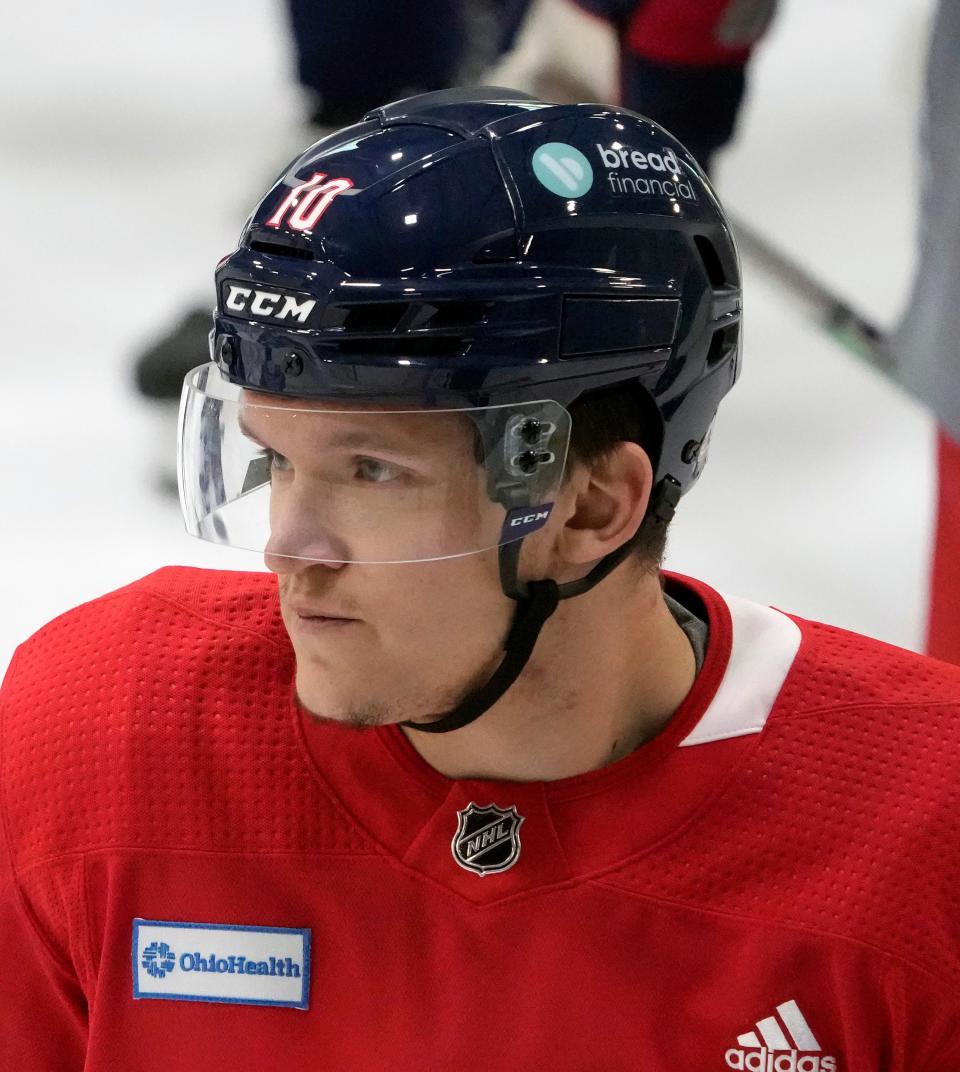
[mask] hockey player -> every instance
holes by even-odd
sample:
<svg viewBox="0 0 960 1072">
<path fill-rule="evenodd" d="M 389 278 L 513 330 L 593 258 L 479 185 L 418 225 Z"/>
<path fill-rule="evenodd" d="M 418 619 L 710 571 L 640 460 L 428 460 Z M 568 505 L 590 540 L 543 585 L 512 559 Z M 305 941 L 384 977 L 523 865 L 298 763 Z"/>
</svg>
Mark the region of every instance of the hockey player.
<svg viewBox="0 0 960 1072">
<path fill-rule="evenodd" d="M 181 416 L 180 485 L 187 528 L 206 541 L 261 550 L 273 575 L 168 568 L 56 619 L 18 649 L 0 695 L 3 846 L 0 858 L 0 1068 L 29 1072 L 235 1068 L 361 1070 L 754 1070 L 758 1072 L 952 1072 L 960 1066 L 960 904 L 957 878 L 960 669 L 716 592 L 703 582 L 659 571 L 666 529 L 678 498 L 701 474 L 716 408 L 738 373 L 741 297 L 737 258 L 720 205 L 694 160 L 665 130 L 624 109 L 549 105 L 507 91 L 432 94 L 385 107 L 300 155 L 252 214 L 237 250 L 219 263 L 211 361 L 187 377 Z"/>
<path fill-rule="evenodd" d="M 936 502 L 930 575 L 926 650 L 936 657 L 960 664 L 960 616 L 956 607 L 960 588 L 960 351 L 957 344 L 960 256 L 960 73 L 957 44 L 960 27 L 960 5 L 953 0 L 942 0 L 936 6 L 930 33 L 926 67 L 924 112 L 921 127 L 921 156 L 922 194 L 920 204 L 918 262 L 904 316 L 891 344 L 900 381 L 928 406 L 938 423 L 936 438 Z"/>
<path fill-rule="evenodd" d="M 508 5 L 516 17 L 522 7 L 524 19 L 513 18 L 513 33 L 504 40 L 505 52 L 487 75 L 491 83 L 517 85 L 554 100 L 607 100 L 612 97 L 667 127 L 692 153 L 701 167 L 711 174 L 717 152 L 731 141 L 746 89 L 748 63 L 774 17 L 776 0 L 518 0 Z"/>
</svg>

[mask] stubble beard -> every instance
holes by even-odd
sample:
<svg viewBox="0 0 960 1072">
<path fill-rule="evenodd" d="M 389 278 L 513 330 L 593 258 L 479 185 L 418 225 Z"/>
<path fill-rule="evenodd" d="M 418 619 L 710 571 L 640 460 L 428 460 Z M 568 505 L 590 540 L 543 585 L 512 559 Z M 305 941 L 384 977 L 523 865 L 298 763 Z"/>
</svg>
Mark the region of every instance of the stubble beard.
<svg viewBox="0 0 960 1072">
<path fill-rule="evenodd" d="M 466 695 L 481 681 L 451 688 L 445 691 L 433 690 L 429 695 L 426 691 L 412 690 L 401 698 L 393 697 L 390 701 L 371 696 L 338 702 L 336 714 L 331 714 L 329 706 L 325 712 L 306 682 L 301 683 L 299 669 L 295 689 L 298 703 L 317 723 L 362 731 L 367 731 L 389 725 L 412 721 L 430 722 L 439 719 L 458 706 Z M 482 674 L 479 680 L 486 680 Z"/>
<path fill-rule="evenodd" d="M 322 724 L 347 728 L 359 731 L 375 729 L 399 720 L 387 704 L 371 699 L 365 699 L 347 703 L 335 714 L 331 714 L 328 706 L 325 711 L 310 694 L 316 690 L 304 686 L 300 679 L 301 675 L 298 669 L 295 688 L 297 700 L 302 709 L 308 713 L 314 721 Z"/>
</svg>

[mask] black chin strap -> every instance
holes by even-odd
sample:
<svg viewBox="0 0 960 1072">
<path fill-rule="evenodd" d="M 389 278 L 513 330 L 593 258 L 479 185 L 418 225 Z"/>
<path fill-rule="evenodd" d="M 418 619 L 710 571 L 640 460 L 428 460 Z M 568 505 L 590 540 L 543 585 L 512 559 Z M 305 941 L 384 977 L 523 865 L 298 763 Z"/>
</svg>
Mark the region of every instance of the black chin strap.
<svg viewBox="0 0 960 1072">
<path fill-rule="evenodd" d="M 625 560 L 643 538 L 653 535 L 653 529 L 666 527 L 672 518 L 680 495 L 680 485 L 668 476 L 655 487 L 648 511 L 640 528 L 633 538 L 603 559 L 582 579 L 561 585 L 550 579 L 526 582 L 519 582 L 518 569 L 522 539 L 500 547 L 500 578 L 504 593 L 518 603 L 504 647 L 505 654 L 496 670 L 487 682 L 467 695 L 458 706 L 446 714 L 430 722 L 404 721 L 401 726 L 429 733 L 446 733 L 470 724 L 497 702 L 517 679 L 527 664 L 543 626 L 556 609 L 560 600 L 574 597 L 590 590 Z"/>
<path fill-rule="evenodd" d="M 443 733 L 458 729 L 472 722 L 497 702 L 518 677 L 529 659 L 543 624 L 556 610 L 559 600 L 559 587 L 554 580 L 543 580 L 528 583 L 529 595 L 518 602 L 510 630 L 504 645 L 505 655 L 495 672 L 485 684 L 472 692 L 453 710 L 435 721 L 425 723 L 403 722 L 404 726 L 431 733 Z"/>
</svg>

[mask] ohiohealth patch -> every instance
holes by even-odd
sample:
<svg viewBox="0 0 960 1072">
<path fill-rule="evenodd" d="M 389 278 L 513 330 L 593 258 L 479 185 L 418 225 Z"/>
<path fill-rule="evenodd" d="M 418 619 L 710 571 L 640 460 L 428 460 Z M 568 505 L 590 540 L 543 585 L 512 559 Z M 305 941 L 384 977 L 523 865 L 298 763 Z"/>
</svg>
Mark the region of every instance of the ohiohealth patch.
<svg viewBox="0 0 960 1072">
<path fill-rule="evenodd" d="M 310 931 L 286 928 L 169 922 L 134 919 L 132 951 L 133 998 L 220 1002 L 309 1008 Z"/>
</svg>

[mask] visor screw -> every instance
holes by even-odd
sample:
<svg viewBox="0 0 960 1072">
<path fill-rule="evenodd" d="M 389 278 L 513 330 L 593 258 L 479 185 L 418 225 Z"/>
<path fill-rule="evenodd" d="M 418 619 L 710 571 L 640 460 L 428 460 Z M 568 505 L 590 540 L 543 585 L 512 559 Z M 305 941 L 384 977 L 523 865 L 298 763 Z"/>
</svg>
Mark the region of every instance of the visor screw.
<svg viewBox="0 0 960 1072">
<path fill-rule="evenodd" d="M 700 451 L 701 443 L 695 440 L 690 440 L 685 445 L 682 450 L 681 456 L 684 463 L 691 464 L 695 461 Z"/>
<path fill-rule="evenodd" d="M 535 444 L 539 442 L 542 434 L 541 422 L 533 418 L 527 418 L 519 427 L 518 431 L 520 439 L 524 442 L 530 444 Z"/>
<path fill-rule="evenodd" d="M 218 362 L 232 368 L 236 360 L 236 349 L 233 340 L 228 336 L 221 336 L 217 345 L 217 356 Z"/>
<path fill-rule="evenodd" d="M 524 474 L 532 474 L 537 470 L 539 463 L 539 456 L 533 451 L 526 451 L 515 457 L 514 462 L 515 466 Z"/>
<path fill-rule="evenodd" d="M 302 357 L 296 353 L 288 356 L 284 364 L 284 373 L 291 377 L 297 377 L 302 374 L 304 367 L 304 363 Z"/>
</svg>

